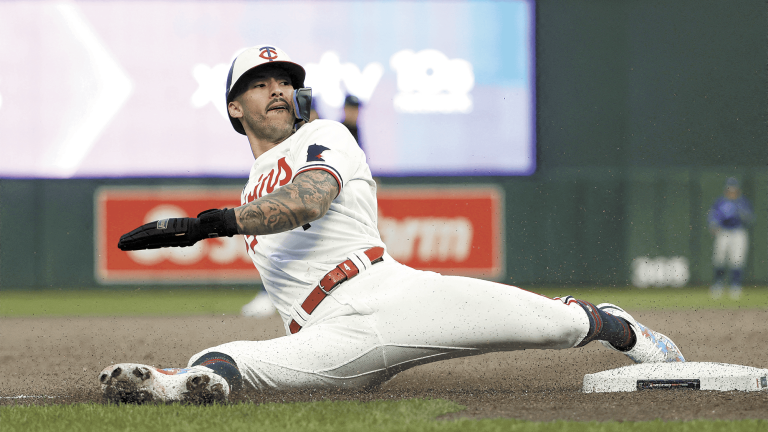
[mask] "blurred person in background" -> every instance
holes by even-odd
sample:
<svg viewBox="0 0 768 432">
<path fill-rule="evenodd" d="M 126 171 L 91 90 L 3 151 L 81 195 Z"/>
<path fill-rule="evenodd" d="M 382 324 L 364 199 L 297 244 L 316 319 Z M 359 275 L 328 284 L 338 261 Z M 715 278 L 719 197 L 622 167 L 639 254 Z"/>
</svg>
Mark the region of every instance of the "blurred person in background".
<svg viewBox="0 0 768 432">
<path fill-rule="evenodd" d="M 359 135 L 358 120 L 360 113 L 361 102 L 355 95 L 347 95 L 344 104 L 344 118 L 341 123 L 347 128 L 353 136 L 360 147 L 363 148 Z M 381 181 L 379 177 L 372 177 L 379 190 L 381 187 Z"/>
<path fill-rule="evenodd" d="M 742 196 L 739 181 L 733 177 L 727 179 L 723 195 L 714 202 L 708 214 L 708 221 L 709 229 L 714 238 L 713 256 L 712 260 L 714 268 L 714 279 L 710 289 L 711 297 L 716 298 L 721 298 L 724 289 L 727 270 L 730 269 L 730 295 L 733 300 L 741 297 L 743 275 L 748 249 L 748 236 L 747 227 L 755 220 L 751 204 L 748 199 Z"/>
<path fill-rule="evenodd" d="M 362 149 L 362 145 L 360 141 L 358 127 L 358 119 L 360 111 L 360 100 L 355 96 L 351 95 L 347 95 L 344 102 L 344 118 L 341 123 L 346 126 L 357 142 Z"/>
<path fill-rule="evenodd" d="M 277 310 L 265 290 L 262 287 L 253 300 L 252 300 L 241 308 L 241 315 L 246 317 L 265 318 L 274 315 Z"/>
<path fill-rule="evenodd" d="M 311 122 L 315 120 L 320 118 L 319 114 L 316 108 L 317 99 L 313 97 L 312 100 L 310 110 L 309 122 Z"/>
</svg>

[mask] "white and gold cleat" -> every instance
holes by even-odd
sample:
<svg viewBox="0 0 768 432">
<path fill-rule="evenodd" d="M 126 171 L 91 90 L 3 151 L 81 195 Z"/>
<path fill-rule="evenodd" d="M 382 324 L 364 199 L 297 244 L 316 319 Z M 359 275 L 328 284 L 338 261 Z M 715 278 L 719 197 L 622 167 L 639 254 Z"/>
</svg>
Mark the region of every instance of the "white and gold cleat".
<svg viewBox="0 0 768 432">
<path fill-rule="evenodd" d="M 226 402 L 230 391 L 229 386 L 225 379 L 204 366 L 194 366 L 189 368 L 175 369 L 159 369 L 146 365 L 130 363 L 114 364 L 106 368 L 98 375 L 104 399 L 109 402 L 118 403 L 181 402 L 197 404 L 209 404 L 215 402 Z"/>
<path fill-rule="evenodd" d="M 639 323 L 628 313 L 619 307 L 615 305 L 607 303 L 603 303 L 596 306 L 601 310 L 611 315 L 625 319 L 630 325 L 635 334 L 637 342 L 634 347 L 628 351 L 621 351 L 616 349 L 609 343 L 605 341 L 599 341 L 605 346 L 616 351 L 619 351 L 625 354 L 636 363 L 686 362 L 681 352 L 671 339 L 666 336 L 647 327 Z"/>
</svg>

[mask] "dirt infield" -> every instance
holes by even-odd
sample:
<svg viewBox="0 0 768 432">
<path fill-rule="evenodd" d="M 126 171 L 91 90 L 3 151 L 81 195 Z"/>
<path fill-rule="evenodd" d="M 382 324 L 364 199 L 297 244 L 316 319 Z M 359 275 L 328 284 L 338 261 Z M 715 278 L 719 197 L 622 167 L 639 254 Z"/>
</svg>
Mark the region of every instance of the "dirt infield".
<svg viewBox="0 0 768 432">
<path fill-rule="evenodd" d="M 623 355 L 609 351 L 594 343 L 584 348 L 559 351 L 527 351 L 490 354 L 421 366 L 402 373 L 377 391 L 367 393 L 306 391 L 289 393 L 254 393 L 237 396 L 237 400 L 249 400 L 257 403 L 318 400 L 322 399 L 365 400 L 422 397 L 449 399 L 466 406 L 466 411 L 448 417 L 509 417 L 536 421 L 563 420 L 632 421 L 662 419 L 667 420 L 712 419 L 768 419 L 768 392 L 713 392 L 689 390 L 659 390 L 617 394 L 583 394 L 579 392 L 583 375 L 631 364 Z M 0 405 L 54 403 L 101 402 L 96 376 L 103 367 L 116 362 L 138 362 L 164 367 L 185 365 L 190 355 L 204 348 L 233 340 L 258 340 L 282 336 L 280 319 L 254 319 L 228 316 L 177 318 L 0 318 L 0 369 L 3 373 L 0 389 Z M 720 311 L 706 310 L 679 312 L 632 312 L 638 320 L 667 334 L 680 346 L 689 361 L 712 361 L 768 368 L 768 311 L 746 310 Z M 20 395 L 39 396 L 35 398 L 9 398 Z"/>
</svg>

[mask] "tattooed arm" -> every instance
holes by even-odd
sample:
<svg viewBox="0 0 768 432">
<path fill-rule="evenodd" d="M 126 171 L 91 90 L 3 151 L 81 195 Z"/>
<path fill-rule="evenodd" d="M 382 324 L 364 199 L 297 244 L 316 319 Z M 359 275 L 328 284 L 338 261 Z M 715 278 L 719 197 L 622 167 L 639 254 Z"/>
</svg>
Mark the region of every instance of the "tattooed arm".
<svg viewBox="0 0 768 432">
<path fill-rule="evenodd" d="M 250 235 L 258 235 L 273 234 L 290 230 L 321 218 L 328 210 L 331 203 L 338 193 L 339 186 L 333 176 L 322 170 L 317 169 L 304 172 L 298 175 L 291 184 L 286 185 L 271 193 L 249 203 L 234 209 L 236 216 L 239 234 Z"/>
</svg>

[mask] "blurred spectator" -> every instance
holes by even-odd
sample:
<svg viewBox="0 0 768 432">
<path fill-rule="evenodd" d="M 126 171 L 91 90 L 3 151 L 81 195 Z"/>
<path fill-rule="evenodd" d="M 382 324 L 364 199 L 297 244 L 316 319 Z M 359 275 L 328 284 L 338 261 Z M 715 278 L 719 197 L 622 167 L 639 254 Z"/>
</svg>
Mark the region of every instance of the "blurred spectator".
<svg viewBox="0 0 768 432">
<path fill-rule="evenodd" d="M 359 146 L 362 147 L 359 137 L 358 128 L 358 123 L 357 125 L 361 105 L 359 99 L 355 96 L 351 95 L 347 95 L 344 104 L 344 118 L 342 122 L 348 129 L 358 143 Z"/>
<path fill-rule="evenodd" d="M 253 300 L 242 307 L 241 312 L 242 316 L 258 318 L 265 318 L 273 315 L 276 313 L 276 309 L 266 291 L 262 288 Z"/>
<path fill-rule="evenodd" d="M 311 122 L 319 118 L 319 114 L 316 108 L 316 103 L 317 99 L 313 97 L 311 102 L 310 113 L 309 122 Z"/>
<path fill-rule="evenodd" d="M 743 274 L 748 248 L 748 238 L 747 227 L 752 223 L 754 216 L 751 204 L 741 193 L 739 181 L 732 177 L 727 179 L 723 195 L 715 201 L 708 214 L 708 222 L 710 231 L 714 237 L 714 248 L 712 261 L 714 268 L 714 279 L 710 291 L 713 298 L 719 298 L 723 293 L 727 270 L 731 270 L 730 285 L 730 297 L 737 300 L 741 295 Z"/>
<path fill-rule="evenodd" d="M 360 147 L 363 148 L 362 144 L 359 137 L 358 120 L 360 112 L 361 102 L 355 95 L 347 95 L 344 104 L 344 118 L 342 122 L 348 129 L 355 139 Z M 377 189 L 381 189 L 381 183 L 379 178 L 374 176 L 373 179 L 377 185 Z"/>
</svg>

